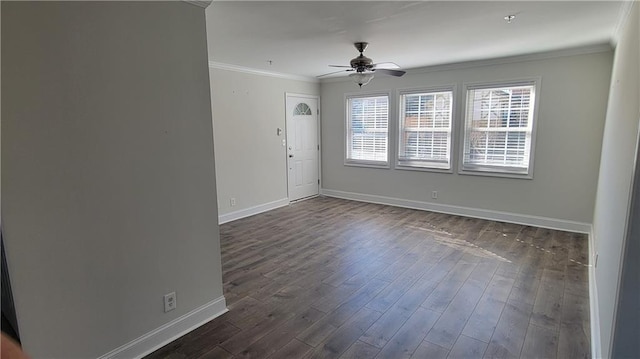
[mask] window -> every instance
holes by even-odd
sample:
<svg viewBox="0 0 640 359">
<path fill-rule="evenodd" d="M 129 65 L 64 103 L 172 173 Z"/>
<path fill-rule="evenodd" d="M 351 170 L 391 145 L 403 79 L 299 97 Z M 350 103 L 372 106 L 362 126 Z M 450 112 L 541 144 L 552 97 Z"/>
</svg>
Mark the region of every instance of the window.
<svg viewBox="0 0 640 359">
<path fill-rule="evenodd" d="M 452 90 L 438 91 L 400 94 L 400 117 L 398 166 L 440 169 L 450 170 L 450 158 L 453 98 Z"/>
<path fill-rule="evenodd" d="M 300 103 L 295 107 L 294 111 L 294 115 L 312 115 L 310 107 L 305 103 Z"/>
<path fill-rule="evenodd" d="M 355 164 L 381 165 L 386 166 L 388 163 L 388 129 L 389 107 L 389 95 L 376 95 L 365 97 L 347 97 L 347 112 L 346 157 L 346 163 Z"/>
<path fill-rule="evenodd" d="M 532 174 L 532 148 L 535 116 L 534 109 L 536 86 L 536 81 L 530 81 L 523 83 L 481 87 L 467 87 L 467 96 L 464 149 L 461 172 L 490 172 L 521 176 L 531 178 Z"/>
</svg>

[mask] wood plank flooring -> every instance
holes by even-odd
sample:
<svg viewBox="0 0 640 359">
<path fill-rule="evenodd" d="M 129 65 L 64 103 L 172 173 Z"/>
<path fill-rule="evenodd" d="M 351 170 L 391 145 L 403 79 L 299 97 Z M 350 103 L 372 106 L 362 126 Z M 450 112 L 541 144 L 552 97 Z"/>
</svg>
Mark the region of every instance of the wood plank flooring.
<svg viewBox="0 0 640 359">
<path fill-rule="evenodd" d="M 587 235 L 330 198 L 319 197 L 220 226 L 224 290 L 229 312 L 147 356 L 153 359 L 213 358 L 590 358 Z"/>
</svg>

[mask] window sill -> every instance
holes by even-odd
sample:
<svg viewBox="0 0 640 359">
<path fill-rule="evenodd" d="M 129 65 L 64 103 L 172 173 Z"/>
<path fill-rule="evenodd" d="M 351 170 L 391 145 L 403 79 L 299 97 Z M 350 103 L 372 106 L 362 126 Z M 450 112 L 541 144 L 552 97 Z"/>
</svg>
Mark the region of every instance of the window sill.
<svg viewBox="0 0 640 359">
<path fill-rule="evenodd" d="M 376 168 L 381 169 L 389 169 L 390 167 L 388 163 L 376 162 L 361 162 L 349 161 L 345 161 L 344 164 L 345 166 L 356 167 Z"/>
<path fill-rule="evenodd" d="M 450 174 L 454 173 L 452 168 L 445 169 L 447 168 L 426 167 L 397 164 L 395 166 L 396 171 L 397 170 L 417 171 L 420 172 L 428 172 L 443 173 Z"/>
<path fill-rule="evenodd" d="M 497 177 L 518 179 L 531 180 L 533 179 L 533 173 L 525 174 L 521 174 L 509 172 L 494 171 L 488 170 L 459 170 L 457 174 L 464 175 L 469 175 L 491 177 Z"/>
</svg>

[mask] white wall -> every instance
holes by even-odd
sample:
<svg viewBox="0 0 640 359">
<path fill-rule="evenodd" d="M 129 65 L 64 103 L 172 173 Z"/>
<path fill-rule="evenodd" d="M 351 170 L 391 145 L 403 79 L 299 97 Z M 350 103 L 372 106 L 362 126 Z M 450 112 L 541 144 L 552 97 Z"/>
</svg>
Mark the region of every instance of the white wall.
<svg viewBox="0 0 640 359">
<path fill-rule="evenodd" d="M 182 2 L 2 2 L 2 202 L 3 230 L 23 347 L 34 358 L 87 358 L 100 356 L 149 332 L 205 304 L 222 299 L 221 274 L 204 9 Z M 163 293 L 177 292 L 177 310 L 163 313 Z"/>
<path fill-rule="evenodd" d="M 362 88 L 362 92 L 391 91 L 393 104 L 397 101 L 396 90 L 428 86 L 456 85 L 457 111 L 454 115 L 457 127 L 454 139 L 453 166 L 457 167 L 464 104 L 463 83 L 468 82 L 482 82 L 537 77 L 542 77 L 533 180 L 503 178 L 398 170 L 365 168 L 344 166 L 344 98 L 346 93 L 358 93 L 358 86 L 351 82 L 326 82 L 321 85 L 322 109 L 322 147 L 323 189 L 389 197 L 397 199 L 512 213 L 527 216 L 537 216 L 589 224 L 592 219 L 599 161 L 612 57 L 610 51 L 596 53 L 498 64 L 465 64 L 461 66 L 442 67 L 419 73 L 411 72 L 401 78 L 378 76 Z M 391 124 L 395 134 L 397 123 L 397 106 L 393 105 L 391 114 Z M 392 165 L 397 144 L 396 138 L 392 135 L 390 148 Z M 438 191 L 438 200 L 431 200 L 431 191 Z"/>
<path fill-rule="evenodd" d="M 636 259 L 640 258 L 640 165 L 640 148 L 637 148 L 635 161 L 636 165 L 634 177 L 633 192 L 629 215 L 632 220 L 628 224 L 629 228 L 623 249 L 618 299 L 615 317 L 614 335 L 612 339 L 612 358 L 630 358 L 640 355 L 640 343 L 637 338 L 640 331 L 640 262 Z"/>
<path fill-rule="evenodd" d="M 274 202 L 286 203 L 287 196 L 287 185 L 286 148 L 281 143 L 286 137 L 284 132 L 278 137 L 277 128 L 285 129 L 285 92 L 312 95 L 319 95 L 319 83 L 309 82 L 214 68 L 210 69 L 216 160 L 218 206 L 220 215 L 229 215 Z M 230 198 L 236 198 L 236 206 L 231 207 Z"/>
<path fill-rule="evenodd" d="M 629 202 L 640 114 L 639 100 L 640 96 L 640 55 L 639 6 L 636 2 L 627 22 L 615 51 L 609 99 L 602 145 L 602 154 L 594 217 L 594 233 L 595 250 L 599 255 L 598 264 L 595 271 L 599 309 L 601 353 L 605 357 L 611 356 L 611 338 L 617 298 L 623 248 L 627 228 L 626 223 L 629 213 Z"/>
</svg>

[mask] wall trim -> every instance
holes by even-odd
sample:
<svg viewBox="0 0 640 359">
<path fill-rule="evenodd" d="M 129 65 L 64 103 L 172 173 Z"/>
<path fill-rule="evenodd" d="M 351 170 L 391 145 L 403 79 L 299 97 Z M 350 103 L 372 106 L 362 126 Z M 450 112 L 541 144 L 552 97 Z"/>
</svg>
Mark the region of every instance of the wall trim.
<svg viewBox="0 0 640 359">
<path fill-rule="evenodd" d="M 633 6 L 636 1 L 623 1 L 619 11 L 612 38 L 611 39 L 611 43 L 612 47 L 616 47 L 620 39 L 623 30 L 629 18 L 632 11 Z"/>
<path fill-rule="evenodd" d="M 290 202 L 288 198 L 284 198 L 278 200 L 247 208 L 229 213 L 219 215 L 219 224 L 223 224 L 243 218 L 251 216 L 271 210 L 289 205 Z"/>
<path fill-rule="evenodd" d="M 613 51 L 612 44 L 608 43 L 601 43 L 590 45 L 563 49 L 550 51 L 511 56 L 493 58 L 489 59 L 473 60 L 452 63 L 438 64 L 423 67 L 406 69 L 408 75 L 464 69 L 489 66 L 540 60 L 598 53 Z M 345 82 L 351 80 L 344 76 L 336 76 L 329 77 L 321 79 L 321 83 L 330 82 Z"/>
<path fill-rule="evenodd" d="M 609 43 L 602 43 L 564 49 L 520 55 L 510 56 L 488 59 L 464 61 L 454 63 L 440 64 L 416 68 L 406 69 L 407 74 L 416 74 L 432 72 L 453 70 L 496 65 L 572 56 L 581 55 L 611 51 L 615 45 L 617 40 L 614 35 L 614 39 Z M 213 61 L 209 61 L 207 65 L 211 68 L 285 79 L 316 83 L 352 81 L 345 76 L 338 75 L 321 79 L 313 77 L 290 74 L 252 68 L 231 64 Z M 631 9 L 631 5 L 624 5 L 620 13 L 628 15 Z M 190 3 L 204 3 L 208 1 L 188 0 L 181 0 Z"/>
<path fill-rule="evenodd" d="M 184 2 L 203 8 L 207 8 L 212 2 L 212 0 L 181 0 Z"/>
<path fill-rule="evenodd" d="M 589 270 L 589 293 L 590 313 L 591 347 L 591 354 L 592 358 L 602 358 L 599 312 L 598 293 L 597 288 L 595 268 L 595 234 L 593 226 L 591 224 L 588 239 L 589 263 L 590 263 Z"/>
<path fill-rule="evenodd" d="M 326 196 L 387 205 L 415 209 L 424 210 L 461 216 L 526 225 L 565 231 L 583 233 L 589 233 L 590 229 L 590 224 L 586 223 L 536 216 L 503 212 L 476 208 L 448 205 L 389 197 L 374 195 L 341 191 L 326 189 L 321 189 L 321 194 Z"/>
<path fill-rule="evenodd" d="M 248 74 L 265 76 L 285 79 L 316 83 L 320 82 L 317 78 L 297 75 L 274 72 L 266 70 L 257 69 L 236 65 L 210 61 L 208 62 L 209 68 L 219 69 L 244 73 Z"/>
<path fill-rule="evenodd" d="M 120 358 L 140 358 L 156 350 L 182 336 L 192 331 L 227 312 L 225 296 L 222 296 L 153 330 L 132 341 L 101 356 L 97 359 Z"/>
</svg>

